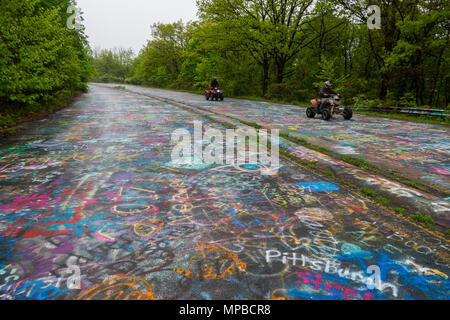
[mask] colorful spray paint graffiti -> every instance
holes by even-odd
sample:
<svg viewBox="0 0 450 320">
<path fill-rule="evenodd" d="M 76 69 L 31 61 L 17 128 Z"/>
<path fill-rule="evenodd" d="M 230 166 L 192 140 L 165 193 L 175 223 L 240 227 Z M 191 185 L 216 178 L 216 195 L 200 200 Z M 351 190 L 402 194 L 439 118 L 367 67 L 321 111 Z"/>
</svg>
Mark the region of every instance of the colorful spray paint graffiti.
<svg viewBox="0 0 450 320">
<path fill-rule="evenodd" d="M 286 160 L 282 162 L 277 176 L 262 176 L 257 166 L 208 165 L 196 166 L 169 166 L 173 145 L 170 140 L 172 131 L 182 128 L 193 131 L 193 121 L 200 117 L 174 106 L 134 94 L 92 86 L 91 91 L 70 107 L 44 120 L 22 125 L 22 133 L 2 142 L 0 152 L 0 299 L 78 299 L 82 300 L 211 299 L 449 299 L 449 247 L 447 241 L 432 236 L 403 222 L 334 181 L 327 181 Z M 380 267 L 380 280 L 369 288 L 371 274 L 366 271 L 373 265 Z M 203 119 L 205 125 L 224 131 L 222 125 Z"/>
<path fill-rule="evenodd" d="M 418 123 L 360 115 L 356 115 L 354 121 L 343 121 L 341 117 L 329 122 L 325 122 L 319 119 L 307 119 L 304 108 L 286 105 L 280 106 L 258 101 L 227 99 L 226 103 L 206 102 L 202 96 L 193 94 L 154 89 L 143 88 L 135 86 L 126 86 L 133 91 L 150 94 L 154 96 L 168 98 L 206 108 L 219 113 L 248 121 L 255 122 L 268 128 L 278 128 L 295 137 L 300 137 L 311 143 L 324 147 L 341 155 L 352 155 L 360 157 L 388 172 L 393 171 L 444 192 L 450 190 L 450 131 L 448 127 L 423 123 Z"/>
</svg>

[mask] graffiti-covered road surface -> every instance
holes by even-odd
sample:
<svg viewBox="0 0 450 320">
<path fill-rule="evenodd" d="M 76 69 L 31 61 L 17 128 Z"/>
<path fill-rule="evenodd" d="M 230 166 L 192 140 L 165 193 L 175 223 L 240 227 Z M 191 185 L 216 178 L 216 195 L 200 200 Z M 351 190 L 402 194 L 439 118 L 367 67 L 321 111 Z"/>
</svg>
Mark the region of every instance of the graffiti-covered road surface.
<svg viewBox="0 0 450 320">
<path fill-rule="evenodd" d="M 224 132 L 225 127 L 175 106 L 139 95 L 92 85 L 89 93 L 82 96 L 69 107 L 43 120 L 23 124 L 19 134 L 2 141 L 0 148 L 0 299 L 30 299 L 34 300 L 67 299 L 97 300 L 102 299 L 253 299 L 449 299 L 449 252 L 448 241 L 410 224 L 329 178 L 319 176 L 284 159 L 280 161 L 281 168 L 277 176 L 262 176 L 255 166 L 238 167 L 212 165 L 178 166 L 171 163 L 171 133 L 178 129 L 193 130 L 194 120 Z"/>
<path fill-rule="evenodd" d="M 358 157 L 363 158 L 371 164 L 384 170 L 386 174 L 403 177 L 448 196 L 450 192 L 450 129 L 444 126 L 422 123 L 417 123 L 371 116 L 355 115 L 353 121 L 344 121 L 343 116 L 335 116 L 333 120 L 329 122 L 322 121 L 318 115 L 315 119 L 307 119 L 304 108 L 290 105 L 276 105 L 265 102 L 226 98 L 225 103 L 207 101 L 200 95 L 132 86 L 126 86 L 130 90 L 143 93 L 148 93 L 155 96 L 169 98 L 194 104 L 222 114 L 229 115 L 240 119 L 257 123 L 265 127 L 279 128 L 291 136 L 304 139 L 310 143 L 323 147 L 338 155 Z"/>
</svg>

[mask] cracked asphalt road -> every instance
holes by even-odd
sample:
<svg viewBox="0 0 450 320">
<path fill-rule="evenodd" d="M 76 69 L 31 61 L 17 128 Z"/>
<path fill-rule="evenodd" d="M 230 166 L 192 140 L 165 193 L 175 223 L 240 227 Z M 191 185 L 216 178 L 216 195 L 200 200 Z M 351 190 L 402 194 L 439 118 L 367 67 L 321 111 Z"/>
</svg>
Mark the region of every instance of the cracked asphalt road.
<svg viewBox="0 0 450 320">
<path fill-rule="evenodd" d="M 174 165 L 171 161 L 171 133 L 178 129 L 193 130 L 195 120 L 224 132 L 226 127 L 173 105 L 132 93 L 91 85 L 91 90 L 67 108 L 43 120 L 22 124 L 18 135 L 2 140 L 0 146 L 0 299 L 29 299 L 33 300 L 70 299 L 341 299 L 449 299 L 449 248 L 447 240 L 410 224 L 335 181 L 318 175 L 285 159 L 281 159 L 281 169 L 276 177 L 262 176 L 256 167 L 207 165 L 189 166 Z"/>
</svg>

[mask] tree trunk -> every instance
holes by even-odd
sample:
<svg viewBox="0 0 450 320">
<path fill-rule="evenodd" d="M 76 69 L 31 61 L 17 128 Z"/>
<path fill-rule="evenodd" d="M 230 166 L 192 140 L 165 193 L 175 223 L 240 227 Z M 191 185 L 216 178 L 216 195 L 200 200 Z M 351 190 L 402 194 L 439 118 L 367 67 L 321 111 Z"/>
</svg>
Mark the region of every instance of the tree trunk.
<svg viewBox="0 0 450 320">
<path fill-rule="evenodd" d="M 381 85 L 380 89 L 379 98 L 381 100 L 385 100 L 385 99 L 387 95 L 388 88 L 388 84 L 387 75 L 383 73 L 381 76 Z"/>
<path fill-rule="evenodd" d="M 284 78 L 285 69 L 286 63 L 286 58 L 284 57 L 280 57 L 276 59 L 276 68 L 277 66 L 276 75 L 276 82 L 277 84 L 281 84 L 283 82 Z"/>
<path fill-rule="evenodd" d="M 262 88 L 263 96 L 266 96 L 267 91 L 268 87 L 269 75 L 269 69 L 270 65 L 268 59 L 264 59 L 263 64 L 263 73 L 262 84 Z"/>
</svg>

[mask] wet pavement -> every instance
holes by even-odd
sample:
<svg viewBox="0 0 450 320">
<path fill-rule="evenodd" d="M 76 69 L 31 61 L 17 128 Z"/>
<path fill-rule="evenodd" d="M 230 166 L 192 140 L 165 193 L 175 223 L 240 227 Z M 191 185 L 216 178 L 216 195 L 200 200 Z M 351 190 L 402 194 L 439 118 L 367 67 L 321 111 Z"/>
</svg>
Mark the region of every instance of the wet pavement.
<svg viewBox="0 0 450 320">
<path fill-rule="evenodd" d="M 194 94 L 126 85 L 127 89 L 160 97 L 169 98 L 203 107 L 216 112 L 259 124 L 269 128 L 279 128 L 291 136 L 301 138 L 311 143 L 325 148 L 338 155 L 359 157 L 364 159 L 373 165 L 382 169 L 387 173 L 397 175 L 420 183 L 448 197 L 450 188 L 450 130 L 448 126 L 412 122 L 365 115 L 354 115 L 353 121 L 344 121 L 343 116 L 335 116 L 331 122 L 325 122 L 318 116 L 314 119 L 308 119 L 304 108 L 290 105 L 277 105 L 265 102 L 239 99 L 226 98 L 225 103 L 206 101 L 203 96 Z"/>
<path fill-rule="evenodd" d="M 0 299 L 235 299 L 449 299 L 449 251 L 448 240 L 412 225 L 327 177 L 320 176 L 281 158 L 281 168 L 277 176 L 262 176 L 258 167 L 205 165 L 185 166 L 171 163 L 171 134 L 178 129 L 193 131 L 194 121 L 203 121 L 203 125 L 225 132 L 225 127 L 175 106 L 140 95 L 91 85 L 91 90 L 70 106 L 43 120 L 22 124 L 18 135 L 0 141 Z M 220 108 L 233 108 L 227 100 Z"/>
</svg>

